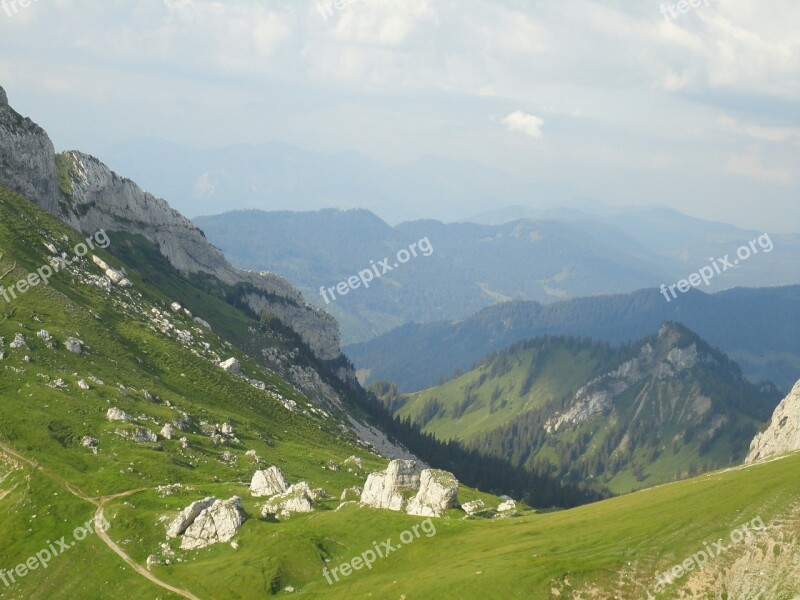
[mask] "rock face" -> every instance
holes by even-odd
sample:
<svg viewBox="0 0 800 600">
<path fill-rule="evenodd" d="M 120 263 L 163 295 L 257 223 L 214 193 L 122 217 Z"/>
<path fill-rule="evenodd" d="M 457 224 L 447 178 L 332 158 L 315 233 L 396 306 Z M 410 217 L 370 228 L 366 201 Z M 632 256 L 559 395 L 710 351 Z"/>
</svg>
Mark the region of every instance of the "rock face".
<svg viewBox="0 0 800 600">
<path fill-rule="evenodd" d="M 404 502 L 403 489 L 417 490 L 420 485 L 420 472 L 416 462 L 412 460 L 391 460 L 385 472 L 371 473 L 367 479 L 361 497 L 362 503 L 375 508 L 380 508 L 398 511 L 403 509 Z"/>
<path fill-rule="evenodd" d="M 0 104 L 0 182 L 31 199 L 44 209 L 88 236 L 101 229 L 142 235 L 156 246 L 177 270 L 185 274 L 207 273 L 230 285 L 243 284 L 253 289 L 243 299 L 257 315 L 267 311 L 297 332 L 321 360 L 333 360 L 341 355 L 338 325 L 332 316 L 306 302 L 299 291 L 279 276 L 266 272 L 257 273 L 238 270 L 231 265 L 220 251 L 208 242 L 201 230 L 161 199 L 143 191 L 133 181 L 119 176 L 94 157 L 73 151 L 56 156 L 53 145 L 46 132 L 30 120 L 17 113 L 4 100 Z M 64 182 L 63 189 L 59 185 L 59 172 Z"/>
<path fill-rule="evenodd" d="M 776 409 L 766 430 L 758 434 L 752 441 L 745 463 L 750 463 L 773 456 L 800 450 L 800 381 L 798 381 L 790 392 L 781 402 Z"/>
<path fill-rule="evenodd" d="M 459 482 L 451 473 L 439 470 L 425 469 L 420 476 L 420 487 L 416 497 L 412 498 L 408 503 L 407 510 L 408 514 L 419 516 L 430 516 L 441 517 L 450 509 L 458 506 L 458 492 Z"/>
<path fill-rule="evenodd" d="M 233 497 L 228 500 L 215 500 L 211 506 L 204 508 L 185 530 L 181 544 L 181 548 L 185 550 L 195 550 L 204 548 L 212 544 L 229 542 L 234 536 L 239 527 L 244 523 L 245 515 L 240 498 Z"/>
<path fill-rule="evenodd" d="M 313 512 L 313 501 L 311 489 L 306 482 L 300 482 L 290 487 L 285 493 L 274 496 L 267 501 L 262 509 L 262 516 L 269 517 L 274 517 L 287 518 L 294 513 L 304 513 Z"/>
<path fill-rule="evenodd" d="M 272 496 L 286 492 L 289 487 L 280 469 L 276 466 L 272 466 L 267 469 L 257 471 L 252 478 L 250 486 L 251 494 L 255 497 L 259 497 Z"/>
<path fill-rule="evenodd" d="M 217 499 L 214 497 L 208 497 L 202 500 L 194 502 L 183 510 L 168 526 L 166 534 L 168 538 L 175 538 L 184 533 L 188 527 L 192 524 L 202 511 L 213 505 Z"/>
</svg>

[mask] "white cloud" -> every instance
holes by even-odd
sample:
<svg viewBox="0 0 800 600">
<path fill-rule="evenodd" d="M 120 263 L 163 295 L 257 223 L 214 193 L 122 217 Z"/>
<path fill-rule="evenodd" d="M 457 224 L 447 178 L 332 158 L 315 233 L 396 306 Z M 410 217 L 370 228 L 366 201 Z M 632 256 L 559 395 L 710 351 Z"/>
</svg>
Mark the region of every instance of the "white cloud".
<svg viewBox="0 0 800 600">
<path fill-rule="evenodd" d="M 541 139 L 542 135 L 541 128 L 544 123 L 543 119 L 531 114 L 528 114 L 522 111 L 516 111 L 506 116 L 502 122 L 507 126 L 510 131 L 519 132 L 536 139 Z"/>
<path fill-rule="evenodd" d="M 754 154 L 747 154 L 745 155 L 733 156 L 729 158 L 725 168 L 726 172 L 747 177 L 762 182 L 778 185 L 788 185 L 793 183 L 793 178 L 792 174 L 789 170 L 776 167 L 771 168 L 763 166 L 760 157 Z"/>
</svg>

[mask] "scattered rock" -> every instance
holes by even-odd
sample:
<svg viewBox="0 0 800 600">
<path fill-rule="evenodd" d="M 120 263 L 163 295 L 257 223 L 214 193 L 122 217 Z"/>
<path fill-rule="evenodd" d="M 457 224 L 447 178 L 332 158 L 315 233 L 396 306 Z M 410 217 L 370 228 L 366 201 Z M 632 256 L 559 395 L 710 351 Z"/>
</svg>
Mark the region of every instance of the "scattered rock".
<svg viewBox="0 0 800 600">
<path fill-rule="evenodd" d="M 209 507 L 203 510 L 185 531 L 181 543 L 181 548 L 185 550 L 192 550 L 201 549 L 216 543 L 225 543 L 231 541 L 239 527 L 244 523 L 245 516 L 240 497 L 233 497 L 228 500 L 217 500 Z"/>
<path fill-rule="evenodd" d="M 47 331 L 47 330 L 43 329 L 37 333 L 37 337 L 46 342 L 51 340 L 52 338 L 51 334 Z"/>
<path fill-rule="evenodd" d="M 253 460 L 256 464 L 261 464 L 262 460 L 257 454 L 255 450 L 251 449 L 245 453 L 245 456 Z"/>
<path fill-rule="evenodd" d="M 84 448 L 91 449 L 94 454 L 97 454 L 98 450 L 97 449 L 99 445 L 99 440 L 95 438 L 88 436 L 83 436 L 81 443 Z"/>
<path fill-rule="evenodd" d="M 168 423 L 163 426 L 160 432 L 161 436 L 168 440 L 172 440 L 174 431 L 173 425 Z"/>
<path fill-rule="evenodd" d="M 241 371 L 241 365 L 239 361 L 235 358 L 230 358 L 219 365 L 222 369 L 233 374 L 239 374 Z"/>
<path fill-rule="evenodd" d="M 206 329 L 210 331 L 212 330 L 211 326 L 209 323 L 202 319 L 198 317 L 194 317 L 193 321 L 197 324 Z"/>
<path fill-rule="evenodd" d="M 65 348 L 70 352 L 78 355 L 82 354 L 83 348 L 83 342 L 76 338 L 68 338 L 64 343 Z"/>
<path fill-rule="evenodd" d="M 181 311 L 182 307 L 179 303 L 175 302 L 170 305 L 170 309 L 175 313 L 179 313 Z"/>
<path fill-rule="evenodd" d="M 134 431 L 132 439 L 136 443 L 154 443 L 158 441 L 157 435 L 148 429 L 139 427 Z"/>
<path fill-rule="evenodd" d="M 116 421 L 121 422 L 132 422 L 133 418 L 122 410 L 114 407 L 108 409 L 106 416 L 107 420 L 112 422 Z"/>
<path fill-rule="evenodd" d="M 262 509 L 262 516 L 267 517 L 272 517 L 287 518 L 294 513 L 303 513 L 314 512 L 310 488 L 306 482 L 299 482 L 289 488 L 286 492 L 272 497 L 265 504 Z"/>
<path fill-rule="evenodd" d="M 356 486 L 344 489 L 340 496 L 340 501 L 359 500 L 363 491 L 360 487 Z"/>
<path fill-rule="evenodd" d="M 171 521 L 167 528 L 166 534 L 167 538 L 174 538 L 182 535 L 195 520 L 199 516 L 202 511 L 213 505 L 217 498 L 215 497 L 208 497 L 202 500 L 194 502 L 184 509 L 181 512 L 176 518 Z"/>
<path fill-rule="evenodd" d="M 486 507 L 484 502 L 480 499 L 476 499 L 476 500 L 463 504 L 462 508 L 468 515 L 472 516 L 485 511 Z"/>
<path fill-rule="evenodd" d="M 91 388 L 90 387 L 86 381 L 82 379 L 77 382 L 78 387 L 83 390 L 88 390 Z"/>
<path fill-rule="evenodd" d="M 14 339 L 10 344 L 10 349 L 18 349 L 23 348 L 29 351 L 29 347 L 27 346 L 26 339 L 21 333 L 16 333 Z"/>
<path fill-rule="evenodd" d="M 257 471 L 253 476 L 251 480 L 250 487 L 251 494 L 255 497 L 261 497 L 272 496 L 286 492 L 290 488 L 281 470 L 275 466 L 271 466 L 267 469 Z"/>
<path fill-rule="evenodd" d="M 367 478 L 361 498 L 362 503 L 372 507 L 399 511 L 403 509 L 404 498 L 399 489 L 403 488 L 417 490 L 420 483 L 419 469 L 416 462 L 412 460 L 391 460 L 385 472 L 371 473 Z"/>
<path fill-rule="evenodd" d="M 355 456 L 351 456 L 345 460 L 343 464 L 347 466 L 351 465 L 356 467 L 359 471 L 363 469 L 362 460 L 361 458 Z"/>
<path fill-rule="evenodd" d="M 420 487 L 416 497 L 412 498 L 408 503 L 406 512 L 411 515 L 441 517 L 450 509 L 458 506 L 458 492 L 459 482 L 452 474 L 446 471 L 431 469 L 422 470 L 420 478 Z"/>
</svg>

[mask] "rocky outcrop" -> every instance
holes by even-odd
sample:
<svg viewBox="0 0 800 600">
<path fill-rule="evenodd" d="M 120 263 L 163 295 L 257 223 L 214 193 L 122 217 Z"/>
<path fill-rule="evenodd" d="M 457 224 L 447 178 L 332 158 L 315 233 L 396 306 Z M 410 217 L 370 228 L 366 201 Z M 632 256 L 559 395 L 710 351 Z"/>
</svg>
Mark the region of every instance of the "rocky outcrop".
<svg viewBox="0 0 800 600">
<path fill-rule="evenodd" d="M 258 497 L 272 496 L 286 492 L 289 487 L 280 469 L 275 466 L 271 466 L 267 469 L 258 471 L 253 475 L 250 486 L 251 496 Z"/>
<path fill-rule="evenodd" d="M 368 477 L 361 496 L 361 502 L 368 506 L 398 511 L 403 509 L 405 498 L 401 490 L 417 490 L 420 485 L 420 471 L 415 460 L 392 460 L 384 472 L 371 473 Z"/>
<path fill-rule="evenodd" d="M 120 231 L 141 235 L 153 243 L 177 270 L 185 274 L 206 273 L 229 285 L 244 285 L 253 289 L 243 299 L 256 314 L 268 312 L 296 331 L 320 359 L 333 360 L 341 355 L 338 325 L 333 317 L 306 302 L 299 291 L 274 273 L 241 271 L 233 267 L 219 250 L 209 243 L 197 227 L 163 200 L 143 191 L 131 180 L 119 176 L 96 158 L 76 151 L 65 152 L 57 157 L 47 133 L 29 119 L 21 116 L 4 101 L 0 105 L 0 182 L 37 203 L 42 208 L 87 235 L 102 229 L 109 232 Z"/>
<path fill-rule="evenodd" d="M 272 497 L 265 504 L 262 508 L 262 516 L 267 517 L 278 517 L 284 519 L 290 517 L 294 513 L 306 513 L 313 512 L 313 493 L 306 482 L 300 482 L 290 487 L 286 492 Z"/>
<path fill-rule="evenodd" d="M 776 409 L 766 430 L 758 434 L 751 443 L 745 463 L 750 463 L 770 457 L 800 450 L 800 381 L 798 381 L 790 392 L 781 402 Z"/>
<path fill-rule="evenodd" d="M 215 500 L 212 505 L 202 510 L 184 532 L 181 544 L 181 549 L 188 550 L 194 550 L 201 549 L 213 544 L 227 542 L 232 540 L 240 526 L 244 523 L 246 517 L 242 506 L 241 499 L 237 497 L 233 497 L 227 500 Z"/>
</svg>

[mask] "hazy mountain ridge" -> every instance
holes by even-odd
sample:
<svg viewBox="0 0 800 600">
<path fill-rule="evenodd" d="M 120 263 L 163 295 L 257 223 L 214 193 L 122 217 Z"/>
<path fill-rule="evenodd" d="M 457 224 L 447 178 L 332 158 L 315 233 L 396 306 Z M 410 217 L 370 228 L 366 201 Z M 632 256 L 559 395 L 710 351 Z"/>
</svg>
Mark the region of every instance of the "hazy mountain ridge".
<svg viewBox="0 0 800 600">
<path fill-rule="evenodd" d="M 455 369 L 465 370 L 487 353 L 497 351 L 518 341 L 546 334 L 588 337 L 613 343 L 630 342 L 648 335 L 666 321 L 681 322 L 735 359 L 752 381 L 772 380 L 784 391 L 788 390 L 800 376 L 800 286 L 789 286 L 784 288 L 737 289 L 711 294 L 693 291 L 668 304 L 657 290 L 644 290 L 629 294 L 583 298 L 545 305 L 534 302 L 509 302 L 490 307 L 460 321 L 406 325 L 366 343 L 347 346 L 345 350 L 365 381 L 387 380 L 396 382 L 403 391 L 414 391 L 428 387 L 451 375 Z"/>
<path fill-rule="evenodd" d="M 426 322 L 465 317 L 480 309 L 505 299 L 534 299 L 542 301 L 622 290 L 631 291 L 670 280 L 671 274 L 664 268 L 666 261 L 632 242 L 636 253 L 626 253 L 617 243 L 603 243 L 575 225 L 556 221 L 521 221 L 498 226 L 486 226 L 467 223 L 446 224 L 432 220 L 419 220 L 391 227 L 364 209 L 347 211 L 329 210 L 307 213 L 242 211 L 195 219 L 195 224 L 241 268 L 258 269 L 266 265 L 299 287 L 310 301 L 338 318 L 346 341 L 369 339 L 411 320 Z M 328 304 L 319 294 L 320 286 L 333 286 L 388 255 L 391 260 L 400 249 L 425 237 L 434 249 L 431 256 L 416 258 L 371 283 L 369 290 L 359 290 Z"/>
</svg>

